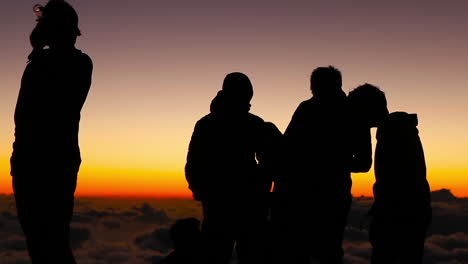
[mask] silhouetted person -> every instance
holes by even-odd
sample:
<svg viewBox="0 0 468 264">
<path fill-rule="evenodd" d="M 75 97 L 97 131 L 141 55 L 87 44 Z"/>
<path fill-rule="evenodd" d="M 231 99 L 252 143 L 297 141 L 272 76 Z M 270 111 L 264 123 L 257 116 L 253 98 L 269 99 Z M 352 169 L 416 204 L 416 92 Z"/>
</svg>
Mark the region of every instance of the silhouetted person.
<svg viewBox="0 0 468 264">
<path fill-rule="evenodd" d="M 351 153 L 348 141 L 348 121 L 346 105 L 346 96 L 341 88 L 342 84 L 341 73 L 335 68 L 330 66 L 317 68 L 312 72 L 310 83 L 313 96 L 299 105 L 294 114 L 284 134 L 285 145 L 284 156 L 285 169 L 275 183 L 274 193 L 275 203 L 273 207 L 272 218 L 274 230 L 275 250 L 273 259 L 275 263 L 309 263 L 309 259 L 313 257 L 323 263 L 342 263 L 342 238 L 351 201 L 351 188 L 350 167 Z"/>
<path fill-rule="evenodd" d="M 266 212 L 268 215 L 268 220 L 264 236 L 266 240 L 263 245 L 265 248 L 265 255 L 266 253 L 265 263 L 272 263 L 272 252 L 274 249 L 272 243 L 272 239 L 271 212 L 271 207 L 273 206 L 274 198 L 270 191 L 272 187 L 272 182 L 276 180 L 281 174 L 282 169 L 281 165 L 283 161 L 282 156 L 284 145 L 282 132 L 271 122 L 265 122 L 265 129 L 264 144 L 262 150 L 257 154 L 257 158 L 259 166 L 259 170 L 265 182 L 265 192 L 268 192 L 267 203 L 268 211 Z"/>
<path fill-rule="evenodd" d="M 201 248 L 201 238 L 200 221 L 195 218 L 185 218 L 176 221 L 171 227 L 169 231 L 174 246 L 174 250 L 166 257 L 158 264 L 198 264 L 203 262 L 200 258 Z"/>
<path fill-rule="evenodd" d="M 281 131 L 271 122 L 265 122 L 265 124 L 262 133 L 263 133 L 262 138 L 261 144 L 256 156 L 258 163 L 259 171 L 263 180 L 263 185 L 264 193 L 268 193 L 268 207 L 270 207 L 271 201 L 271 190 L 273 182 L 280 174 L 282 153 L 283 149 L 283 135 Z"/>
<path fill-rule="evenodd" d="M 373 187 L 374 201 L 370 214 L 373 216 L 370 229 L 370 241 L 372 245 L 372 264 L 391 263 L 410 263 L 417 264 L 422 262 L 426 232 L 431 220 L 430 189 L 426 177 L 425 158 L 417 127 L 418 122 L 416 114 L 410 114 L 403 112 L 396 112 L 389 114 L 385 94 L 376 87 L 369 84 L 365 84 L 350 92 L 348 98 L 355 117 L 362 119 L 361 124 L 366 124 L 368 128 L 377 127 L 377 142 L 375 154 L 375 173 L 376 181 Z"/>
<path fill-rule="evenodd" d="M 204 215 L 202 226 L 202 232 L 205 243 L 205 263 L 228 264 L 235 244 L 240 263 L 263 263 L 265 255 L 265 231 L 268 211 L 267 204 L 268 195 L 271 182 L 259 169 L 256 158 L 262 150 L 265 139 L 265 122 L 257 116 L 250 113 L 250 101 L 253 95 L 253 87 L 248 77 L 241 73 L 235 72 L 227 75 L 224 80 L 222 89 L 212 101 L 209 114 L 205 116 L 197 122 L 190 142 L 185 171 L 186 177 L 195 200 L 201 201 Z"/>
<path fill-rule="evenodd" d="M 73 211 L 74 195 L 79 167 L 81 162 L 78 140 L 80 113 L 90 88 L 92 71 L 92 61 L 88 56 L 75 48 L 75 42 L 80 33 L 78 26 L 78 15 L 66 1 L 50 0 L 43 9 L 36 26 L 30 36 L 33 51 L 29 56 L 29 61 L 23 75 L 15 112 L 15 138 L 11 160 L 11 173 L 19 220 L 26 238 L 28 251 L 33 264 L 42 263 L 75 263 L 69 244 L 69 226 Z"/>
</svg>

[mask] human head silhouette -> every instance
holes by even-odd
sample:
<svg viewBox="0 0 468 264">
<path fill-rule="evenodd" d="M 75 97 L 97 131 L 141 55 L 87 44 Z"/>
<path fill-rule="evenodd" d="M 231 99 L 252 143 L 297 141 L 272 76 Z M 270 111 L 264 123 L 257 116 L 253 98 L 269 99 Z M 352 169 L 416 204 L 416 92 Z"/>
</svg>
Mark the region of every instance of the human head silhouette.
<svg viewBox="0 0 468 264">
<path fill-rule="evenodd" d="M 31 44 L 34 49 L 41 49 L 47 46 L 54 48 L 69 47 L 74 45 L 77 37 L 81 35 L 81 33 L 78 27 L 78 15 L 72 6 L 64 0 L 50 0 L 41 10 L 41 15 L 37 18 L 38 23 L 31 33 L 30 38 Z"/>
<path fill-rule="evenodd" d="M 231 73 L 227 74 L 223 82 L 222 90 L 224 95 L 237 101 L 240 103 L 249 103 L 253 96 L 253 87 L 251 82 L 249 78 L 245 74 L 238 72 L 233 72 Z"/>
<path fill-rule="evenodd" d="M 342 79 L 341 74 L 339 70 L 332 66 L 326 67 L 319 67 L 314 70 L 311 75 L 310 82 L 310 86 L 313 96 L 321 96 L 334 95 L 338 94 L 342 92 Z"/>
<path fill-rule="evenodd" d="M 186 251 L 197 247 L 198 243 L 200 243 L 200 237 L 201 233 L 200 228 L 200 221 L 197 219 L 192 217 L 190 218 L 185 218 L 177 220 L 171 227 L 169 231 L 172 240 L 174 245 L 174 250 L 179 250 Z"/>
<path fill-rule="evenodd" d="M 348 96 L 348 100 L 351 111 L 357 120 L 370 127 L 377 127 L 389 113 L 387 107 L 387 103 L 385 93 L 375 86 L 367 83 L 360 86 L 351 91 Z"/>
<path fill-rule="evenodd" d="M 219 91 L 217 95 L 213 100 L 210 106 L 210 111 L 220 113 L 242 113 L 250 111 L 250 101 L 253 96 L 253 87 L 249 79 L 245 74 L 238 72 L 232 72 L 227 75 L 224 79 L 222 87 L 222 90 Z"/>
</svg>

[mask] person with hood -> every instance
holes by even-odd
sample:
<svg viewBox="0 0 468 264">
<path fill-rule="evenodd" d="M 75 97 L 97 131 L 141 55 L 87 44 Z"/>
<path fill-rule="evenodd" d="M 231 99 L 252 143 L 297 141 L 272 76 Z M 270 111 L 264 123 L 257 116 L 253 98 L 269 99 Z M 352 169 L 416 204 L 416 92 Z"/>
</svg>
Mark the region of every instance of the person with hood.
<svg viewBox="0 0 468 264">
<path fill-rule="evenodd" d="M 377 141 L 374 167 L 376 180 L 373 186 L 374 202 L 369 213 L 372 217 L 370 228 L 370 240 L 372 247 L 371 263 L 375 264 L 390 263 L 407 263 L 418 264 L 422 262 L 426 233 L 431 221 L 432 214 L 429 183 L 426 178 L 426 169 L 424 153 L 417 126 L 418 122 L 417 115 L 400 112 L 389 113 L 385 94 L 378 87 L 368 84 L 364 84 L 351 91 L 348 96 L 349 105 L 354 119 L 359 121 L 369 130 L 373 127 L 377 127 Z"/>
<path fill-rule="evenodd" d="M 11 169 L 12 181 L 19 221 L 26 238 L 27 249 L 33 264 L 40 263 L 76 263 L 71 250 L 69 241 L 70 223 L 72 217 L 77 175 L 81 161 L 78 139 L 80 113 L 91 85 L 92 63 L 90 57 L 75 48 L 76 38 L 81 35 L 78 25 L 78 15 L 71 5 L 62 0 L 51 0 L 44 7 L 35 5 L 34 10 L 38 16 L 37 23 L 30 36 L 31 43 L 33 50 L 29 56 L 29 61 L 23 74 L 14 116 L 15 126 L 15 138 L 11 160 Z"/>
<path fill-rule="evenodd" d="M 299 105 L 294 114 L 284 134 L 284 169 L 276 181 L 273 193 L 275 201 L 272 210 L 272 223 L 274 230 L 275 249 L 273 260 L 277 263 L 309 263 L 311 257 L 322 263 L 342 263 L 343 252 L 342 247 L 343 234 L 346 223 L 351 201 L 351 182 L 350 171 L 351 153 L 348 140 L 349 135 L 346 96 L 342 89 L 342 81 L 341 74 L 334 66 L 316 68 L 311 74 L 310 85 L 313 96 Z"/>
<path fill-rule="evenodd" d="M 261 172 L 256 160 L 264 148 L 265 136 L 268 127 L 260 117 L 250 113 L 250 101 L 253 95 L 253 87 L 248 77 L 244 73 L 232 72 L 225 77 L 222 88 L 213 100 L 210 107 L 210 113 L 199 120 L 196 124 L 190 141 L 185 169 L 185 175 L 195 200 L 200 201 L 203 209 L 202 236 L 204 243 L 204 259 L 202 263 L 229 263 L 235 245 L 238 258 L 241 263 L 264 263 L 266 242 L 265 237 L 268 210 L 267 203 L 268 196 L 271 186 L 271 179 Z"/>
</svg>

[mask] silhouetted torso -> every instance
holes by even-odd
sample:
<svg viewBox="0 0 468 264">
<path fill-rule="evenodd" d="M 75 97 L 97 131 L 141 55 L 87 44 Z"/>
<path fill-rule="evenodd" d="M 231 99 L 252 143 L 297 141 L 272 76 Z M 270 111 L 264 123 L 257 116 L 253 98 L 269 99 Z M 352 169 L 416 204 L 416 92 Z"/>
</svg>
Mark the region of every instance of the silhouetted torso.
<svg viewBox="0 0 468 264">
<path fill-rule="evenodd" d="M 336 94 L 319 97 L 315 96 L 308 100 L 301 103 L 296 110 L 284 134 L 285 148 L 284 157 L 286 167 L 282 170 L 282 174 L 275 183 L 275 203 L 272 214 L 273 225 L 276 231 L 276 243 L 280 245 L 276 252 L 286 251 L 288 255 L 281 253 L 274 258 L 275 263 L 308 263 L 310 256 L 314 256 L 322 263 L 341 263 L 343 252 L 341 248 L 342 238 L 344 228 L 351 201 L 351 181 L 350 174 L 351 152 L 349 144 L 349 123 L 347 113 L 346 95 L 341 92 Z M 283 250 L 281 245 L 289 249 Z"/>
<path fill-rule="evenodd" d="M 348 139 L 349 128 L 346 109 L 346 99 L 344 93 L 331 97 L 320 98 L 314 97 L 301 103 L 295 112 L 284 134 L 286 147 L 287 167 L 288 174 L 279 180 L 277 189 L 280 193 L 284 191 L 293 195 L 318 196 L 335 193 L 342 196 L 351 186 L 349 169 L 350 155 Z"/>
<path fill-rule="evenodd" d="M 389 115 L 377 131 L 377 141 L 375 157 L 375 173 L 376 181 L 373 187 L 374 195 L 374 203 L 370 213 L 374 216 L 371 224 L 370 237 L 373 248 L 372 263 L 391 263 L 398 259 L 403 263 L 422 263 L 422 259 L 426 232 L 431 220 L 430 190 L 426 177 L 426 168 L 424 154 L 417 127 L 418 120 L 416 115 L 402 112 L 396 112 Z"/>
<path fill-rule="evenodd" d="M 16 164 L 25 161 L 40 164 L 52 158 L 75 163 L 80 161 L 80 155 L 78 143 L 78 136 L 80 116 L 80 112 L 88 93 L 91 82 L 92 62 L 87 55 L 78 50 L 70 48 L 71 49 L 58 51 L 46 50 L 38 54 L 27 66 L 23 75 L 15 113 L 15 135 L 14 150 L 12 158 L 12 173 L 14 177 L 23 166 Z"/>
<path fill-rule="evenodd" d="M 261 118 L 249 113 L 250 104 L 240 104 L 225 95 L 224 91 L 220 91 L 211 104 L 211 112 L 197 122 L 191 140 L 185 169 L 187 181 L 195 199 L 202 202 L 204 217 L 202 227 L 202 231 L 204 242 L 204 263 L 229 263 L 233 249 L 235 245 L 239 260 L 243 263 L 263 263 L 265 258 L 266 236 L 266 226 L 268 211 L 268 196 L 271 185 L 271 176 L 261 172 L 256 160 L 257 155 L 261 155 L 267 131 L 265 123 Z M 268 157 L 261 159 L 268 163 Z"/>
<path fill-rule="evenodd" d="M 390 214 L 394 215 L 396 213 L 407 216 L 412 215 L 419 215 L 430 207 L 430 194 L 429 185 L 426 178 L 426 169 L 424 153 L 418 134 L 417 124 L 418 122 L 416 114 L 409 114 L 402 112 L 391 113 L 382 126 L 377 129 L 377 141 L 375 157 L 375 173 L 376 181 L 373 188 L 375 201 L 374 206 L 374 214 Z M 382 212 L 380 208 L 385 208 Z"/>
<path fill-rule="evenodd" d="M 260 149 L 264 127 L 264 120 L 248 112 L 248 108 L 238 110 L 236 106 L 232 106 L 227 102 L 222 102 L 221 96 L 217 96 L 213 101 L 211 108 L 211 113 L 199 120 L 195 127 L 190 144 L 186 168 L 186 175 L 190 188 L 194 193 L 195 197 L 201 201 L 209 199 L 234 200 L 242 199 L 246 195 L 257 195 L 259 191 L 264 189 L 262 180 L 259 176 L 256 158 L 256 154 Z"/>
</svg>

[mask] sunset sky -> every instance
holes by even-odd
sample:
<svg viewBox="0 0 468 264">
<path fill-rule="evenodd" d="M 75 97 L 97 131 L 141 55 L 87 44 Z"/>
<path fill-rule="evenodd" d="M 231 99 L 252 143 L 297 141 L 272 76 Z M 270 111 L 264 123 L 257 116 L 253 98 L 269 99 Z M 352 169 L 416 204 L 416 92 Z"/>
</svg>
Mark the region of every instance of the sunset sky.
<svg viewBox="0 0 468 264">
<path fill-rule="evenodd" d="M 228 72 L 241 71 L 251 78 L 255 90 L 251 112 L 275 124 L 284 131 L 297 105 L 311 96 L 308 82 L 311 71 L 318 66 L 334 65 L 343 73 L 343 88 L 345 93 L 366 82 L 377 85 L 386 93 L 390 111 L 404 111 L 418 114 L 420 135 L 425 150 L 429 182 L 432 189 L 449 188 L 456 196 L 468 196 L 468 0 L 414 0 L 378 1 L 244 0 L 232 1 L 214 0 L 184 1 L 134 0 L 69 0 L 80 16 L 81 35 L 76 46 L 89 55 L 94 61 L 93 84 L 82 112 L 80 143 L 83 160 L 76 195 L 87 196 L 117 195 L 123 196 L 190 197 L 183 172 L 188 144 L 195 122 L 209 111 L 209 103 L 221 86 L 224 77 Z M 21 78 L 30 51 L 29 34 L 36 23 L 32 8 L 34 1 L 18 0 L 3 3 L 0 27 L 1 34 L 0 67 L 0 193 L 12 193 L 9 162 L 14 138 L 13 116 Z M 353 195 L 371 195 L 373 173 L 353 175 Z"/>
</svg>

